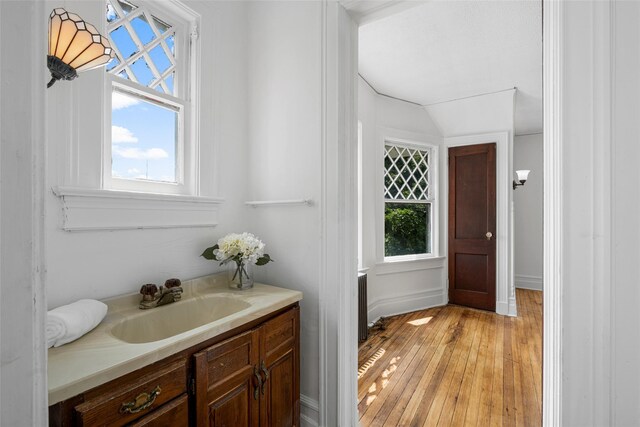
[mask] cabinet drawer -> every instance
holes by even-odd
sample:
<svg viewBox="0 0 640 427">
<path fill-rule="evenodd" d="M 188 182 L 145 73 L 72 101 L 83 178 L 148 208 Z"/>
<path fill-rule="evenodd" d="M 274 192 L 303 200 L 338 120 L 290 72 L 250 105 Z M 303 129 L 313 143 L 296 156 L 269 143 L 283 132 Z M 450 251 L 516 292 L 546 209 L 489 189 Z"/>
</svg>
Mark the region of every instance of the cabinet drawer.
<svg viewBox="0 0 640 427">
<path fill-rule="evenodd" d="M 155 409 L 186 392 L 187 373 L 185 360 L 179 360 L 155 372 L 150 373 L 132 381 L 116 384 L 104 390 L 101 394 L 75 407 L 75 417 L 79 426 L 121 426 L 131 422 L 149 413 Z M 127 410 L 125 405 L 130 406 Z"/>
<path fill-rule="evenodd" d="M 152 427 L 183 426 L 187 426 L 189 421 L 188 416 L 188 396 L 184 393 L 182 396 L 164 405 L 130 425 L 130 427 Z"/>
<path fill-rule="evenodd" d="M 270 361 L 281 356 L 283 352 L 287 352 L 293 345 L 297 336 L 298 308 L 288 311 L 271 320 L 267 321 L 262 327 L 263 331 L 263 343 L 264 359 Z"/>
</svg>

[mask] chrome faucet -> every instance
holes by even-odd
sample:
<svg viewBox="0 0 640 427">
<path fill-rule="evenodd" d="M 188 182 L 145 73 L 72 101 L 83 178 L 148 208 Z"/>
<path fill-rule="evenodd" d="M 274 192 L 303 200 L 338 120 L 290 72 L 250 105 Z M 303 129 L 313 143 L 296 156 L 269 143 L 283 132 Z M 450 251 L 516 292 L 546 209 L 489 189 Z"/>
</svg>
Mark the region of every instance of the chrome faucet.
<svg viewBox="0 0 640 427">
<path fill-rule="evenodd" d="M 140 292 L 142 296 L 139 306 L 140 309 L 149 309 L 172 303 L 181 299 L 181 295 L 183 291 L 180 279 L 168 279 L 165 283 L 165 285 L 159 288 L 154 284 L 146 284 L 141 287 Z"/>
</svg>

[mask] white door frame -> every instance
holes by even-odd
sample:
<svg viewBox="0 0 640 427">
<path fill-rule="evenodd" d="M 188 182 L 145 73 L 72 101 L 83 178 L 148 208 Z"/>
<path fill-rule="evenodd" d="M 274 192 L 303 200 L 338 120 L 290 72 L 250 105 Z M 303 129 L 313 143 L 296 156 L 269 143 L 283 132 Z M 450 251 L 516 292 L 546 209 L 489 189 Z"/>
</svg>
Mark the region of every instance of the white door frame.
<svg viewBox="0 0 640 427">
<path fill-rule="evenodd" d="M 562 398 L 561 380 L 562 366 L 562 344 L 561 340 L 562 302 L 560 261 L 562 252 L 562 130 L 561 64 L 562 53 L 561 36 L 563 29 L 561 1 L 543 0 L 544 106 L 544 293 L 543 378 L 543 426 L 561 426 Z M 336 206 L 338 221 L 342 220 L 342 236 L 330 235 L 330 223 L 326 223 L 323 233 L 323 268 L 343 266 L 347 268 L 339 276 L 340 280 L 331 281 L 329 273 L 323 273 L 320 306 L 321 319 L 320 350 L 320 426 L 358 426 L 356 387 L 357 342 L 354 317 L 356 302 L 355 267 L 344 263 L 356 258 L 357 220 L 350 203 Z M 325 0 L 323 10 L 323 149 L 323 171 L 329 171 L 329 162 L 357 149 L 357 136 L 348 129 L 357 126 L 346 121 L 356 116 L 357 81 L 349 74 L 357 60 L 357 47 L 353 47 L 353 39 L 357 40 L 357 24 L 341 6 L 332 1 Z M 345 3 L 360 23 L 367 20 L 367 14 L 355 8 L 372 2 L 354 0 Z M 397 3 L 420 3 L 416 2 L 380 1 L 370 16 L 380 17 L 385 4 L 396 10 Z M 322 178 L 323 194 L 338 187 L 329 173 Z M 335 164 L 341 177 L 350 177 L 350 160 Z M 340 201 L 355 193 L 357 184 L 355 178 L 348 188 L 341 188 Z M 336 249 L 337 256 L 343 256 L 342 262 L 329 255 L 330 249 Z M 342 37 L 350 37 L 351 41 L 343 46 L 337 42 Z M 338 134 L 345 138 L 338 144 Z M 324 215 L 331 213 L 326 205 Z"/>
<path fill-rule="evenodd" d="M 2 119 L 2 145 L 0 149 L 2 168 L 2 201 L 0 209 L 2 235 L 0 289 L 2 295 L 0 307 L 2 327 L 0 345 L 1 362 L 0 367 L 0 425 L 47 425 L 48 404 L 47 399 L 46 296 L 43 279 L 46 273 L 44 254 L 44 235 L 46 152 L 46 83 L 49 78 L 45 62 L 47 49 L 48 3 L 38 0 L 27 0 L 20 2 L 5 2 L 0 8 L 5 8 L 4 47 L 11 45 L 4 53 L 3 62 Z M 19 40 L 9 43 L 5 36 L 19 31 L 23 27 L 30 28 Z M 7 57 L 19 65 L 16 72 L 8 71 Z M 11 23 L 5 22 L 10 13 Z"/>
<path fill-rule="evenodd" d="M 543 225 L 543 285 L 543 408 L 542 425 L 547 426 L 560 426 L 562 421 L 562 319 L 563 303 L 561 265 L 563 245 L 562 194 L 563 194 L 562 170 L 562 114 L 563 108 L 561 92 L 562 78 L 562 36 L 563 31 L 562 2 L 551 0 L 543 0 L 543 163 Z"/>
</svg>

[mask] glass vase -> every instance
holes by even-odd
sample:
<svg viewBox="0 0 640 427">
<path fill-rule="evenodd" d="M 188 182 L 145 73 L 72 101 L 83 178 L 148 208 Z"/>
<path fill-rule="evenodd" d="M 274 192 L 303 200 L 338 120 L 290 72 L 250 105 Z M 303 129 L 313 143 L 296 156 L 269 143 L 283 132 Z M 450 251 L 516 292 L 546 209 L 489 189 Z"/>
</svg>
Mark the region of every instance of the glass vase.
<svg viewBox="0 0 640 427">
<path fill-rule="evenodd" d="M 235 289 L 248 289 L 252 288 L 254 283 L 252 266 L 250 263 L 240 262 L 229 262 L 228 267 L 229 287 Z"/>
</svg>

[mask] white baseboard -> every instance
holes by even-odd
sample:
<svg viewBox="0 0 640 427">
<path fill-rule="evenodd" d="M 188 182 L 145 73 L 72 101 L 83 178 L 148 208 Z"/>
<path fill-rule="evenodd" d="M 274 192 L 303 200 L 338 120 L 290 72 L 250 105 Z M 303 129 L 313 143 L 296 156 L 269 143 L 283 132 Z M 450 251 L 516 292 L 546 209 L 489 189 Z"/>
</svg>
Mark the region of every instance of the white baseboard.
<svg viewBox="0 0 640 427">
<path fill-rule="evenodd" d="M 515 296 L 514 298 L 509 298 L 508 312 L 508 316 L 515 317 L 517 317 L 517 304 Z"/>
<path fill-rule="evenodd" d="M 301 427 L 318 427 L 319 423 L 319 406 L 318 401 L 311 398 L 301 393 L 300 400 L 301 405 L 300 412 L 300 421 Z"/>
<path fill-rule="evenodd" d="M 515 275 L 515 288 L 543 291 L 543 281 L 542 277 L 537 276 L 523 275 Z"/>
<path fill-rule="evenodd" d="M 510 298 L 508 302 L 506 301 L 500 301 L 496 302 L 496 314 L 503 315 L 513 317 L 517 317 L 517 306 L 515 298 Z"/>
<path fill-rule="evenodd" d="M 368 307 L 368 318 L 371 322 L 375 322 L 381 317 L 387 317 L 423 309 L 446 305 L 447 301 L 444 289 L 433 289 L 409 293 L 402 295 L 384 298 L 380 298 L 371 302 Z"/>
<path fill-rule="evenodd" d="M 318 427 L 318 422 L 315 420 L 310 418 L 303 414 L 301 414 L 300 417 L 300 423 L 301 427 Z"/>
<path fill-rule="evenodd" d="M 496 313 L 500 315 L 508 315 L 509 311 L 509 306 L 508 302 L 503 301 L 499 301 L 497 302 L 496 303 Z"/>
</svg>

